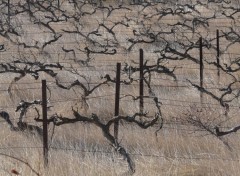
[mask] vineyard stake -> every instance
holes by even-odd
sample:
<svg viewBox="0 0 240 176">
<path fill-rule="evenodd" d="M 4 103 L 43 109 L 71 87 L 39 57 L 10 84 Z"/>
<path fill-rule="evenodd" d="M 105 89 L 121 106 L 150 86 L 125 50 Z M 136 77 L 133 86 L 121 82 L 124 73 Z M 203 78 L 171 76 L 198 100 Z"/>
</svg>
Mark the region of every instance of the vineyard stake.
<svg viewBox="0 0 240 176">
<path fill-rule="evenodd" d="M 48 132 L 47 125 L 48 127 L 47 114 L 47 97 L 46 84 L 46 80 L 42 80 L 42 107 L 43 123 L 43 152 L 44 162 L 44 166 L 47 167 L 48 165 Z"/>
<path fill-rule="evenodd" d="M 119 115 L 119 107 L 120 91 L 120 75 L 121 67 L 121 63 L 117 63 L 116 81 L 116 86 L 115 90 L 116 88 L 115 97 L 115 117 Z M 114 124 L 114 136 L 117 141 L 118 139 L 118 133 L 119 125 L 119 121 L 116 121 Z"/>
<path fill-rule="evenodd" d="M 216 40 L 217 44 L 216 42 L 217 46 L 217 68 L 218 82 L 220 81 L 220 67 L 219 69 L 220 63 L 220 59 L 219 61 L 220 53 L 219 38 L 219 30 L 217 30 L 216 36 Z"/>
<path fill-rule="evenodd" d="M 143 79 L 144 81 L 143 74 L 143 57 L 144 57 L 143 53 L 143 49 L 138 50 L 140 51 L 140 91 L 139 89 L 140 96 L 140 113 L 143 114 L 144 106 L 144 102 L 143 98 L 144 94 L 144 87 L 143 82 L 144 84 Z"/>
<path fill-rule="evenodd" d="M 8 23 L 10 29 L 10 0 L 8 0 Z"/>
<path fill-rule="evenodd" d="M 199 52 L 200 50 L 200 87 L 203 88 L 203 71 L 204 67 L 203 62 L 203 49 L 202 42 L 202 38 L 201 36 L 199 40 L 200 44 L 199 50 L 200 48 Z M 203 93 L 204 92 L 200 91 L 200 97 L 201 105 L 203 102 Z"/>
</svg>

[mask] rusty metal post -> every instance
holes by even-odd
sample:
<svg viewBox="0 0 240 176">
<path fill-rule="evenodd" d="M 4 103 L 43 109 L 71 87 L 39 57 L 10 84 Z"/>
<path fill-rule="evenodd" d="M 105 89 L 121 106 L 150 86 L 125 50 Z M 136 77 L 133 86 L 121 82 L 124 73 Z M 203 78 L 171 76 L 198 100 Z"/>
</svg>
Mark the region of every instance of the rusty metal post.
<svg viewBox="0 0 240 176">
<path fill-rule="evenodd" d="M 47 111 L 47 97 L 46 80 L 42 80 L 42 107 L 43 123 L 43 152 L 44 162 L 44 166 L 47 167 L 48 165 L 48 131 L 47 127 L 48 128 Z"/>
<path fill-rule="evenodd" d="M 199 52 L 200 56 L 200 87 L 203 88 L 203 71 L 204 67 L 203 62 L 203 49 L 202 42 L 202 38 L 201 36 L 199 40 L 200 44 L 199 48 L 200 50 L 200 54 Z M 204 92 L 200 91 L 200 97 L 201 105 L 203 102 L 203 93 Z"/>
<path fill-rule="evenodd" d="M 57 0 L 58 6 L 59 9 L 60 7 L 60 0 Z"/>
<path fill-rule="evenodd" d="M 120 98 L 120 75 L 121 67 L 121 63 L 117 63 L 116 81 L 115 96 L 115 116 L 118 116 L 119 114 L 119 106 L 120 102 L 119 104 L 120 100 L 119 102 Z M 118 121 L 114 123 L 114 136 L 117 141 L 118 139 L 119 123 L 119 122 L 120 121 Z"/>
<path fill-rule="evenodd" d="M 218 67 L 217 68 L 218 82 L 220 81 L 220 67 L 219 69 L 220 63 L 220 52 L 219 37 L 219 30 L 217 30 L 216 34 L 216 38 L 217 52 L 217 63 Z"/>
<path fill-rule="evenodd" d="M 28 8 L 30 14 L 31 9 L 29 0 L 27 0 Z"/>
<path fill-rule="evenodd" d="M 143 59 L 144 55 L 143 53 L 143 49 L 138 50 L 140 51 L 140 66 L 139 64 L 140 70 L 140 86 L 139 84 L 140 88 L 139 92 L 140 94 L 140 113 L 143 113 L 144 109 L 144 102 L 143 98 L 144 94 L 144 86 L 143 82 L 144 84 L 143 80 L 144 82 L 143 71 Z"/>
<path fill-rule="evenodd" d="M 10 28 L 10 0 L 8 0 L 8 24 Z"/>
</svg>

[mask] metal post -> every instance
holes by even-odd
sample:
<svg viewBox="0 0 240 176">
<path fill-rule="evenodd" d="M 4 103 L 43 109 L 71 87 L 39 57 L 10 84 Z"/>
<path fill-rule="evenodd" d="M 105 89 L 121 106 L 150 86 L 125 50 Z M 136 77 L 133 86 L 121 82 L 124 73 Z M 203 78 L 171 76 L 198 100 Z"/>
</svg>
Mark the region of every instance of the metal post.
<svg viewBox="0 0 240 176">
<path fill-rule="evenodd" d="M 115 116 L 118 116 L 119 114 L 119 107 L 120 91 L 120 75 L 121 67 L 121 63 L 117 63 L 116 81 L 116 85 L 115 100 Z M 118 121 L 114 123 L 114 136 L 117 141 L 118 139 L 118 133 L 119 125 L 119 121 Z"/>
<path fill-rule="evenodd" d="M 8 24 L 10 28 L 10 0 L 8 0 Z"/>
<path fill-rule="evenodd" d="M 27 0 L 28 8 L 30 14 L 31 9 L 29 0 Z"/>
<path fill-rule="evenodd" d="M 47 167 L 48 165 L 48 132 L 47 125 L 48 127 L 47 116 L 47 97 L 46 80 L 42 80 L 42 107 L 43 123 L 43 150 L 44 162 L 44 166 Z"/>
<path fill-rule="evenodd" d="M 200 44 L 200 48 L 199 46 L 200 52 L 200 86 L 202 89 L 203 85 L 203 71 L 204 67 L 203 62 L 203 49 L 202 42 L 202 38 L 201 36 L 199 40 Z M 201 105 L 203 102 L 203 94 L 201 90 L 200 92 L 200 97 Z"/>
<path fill-rule="evenodd" d="M 220 81 L 220 67 L 219 69 L 220 63 L 220 59 L 219 61 L 220 53 L 219 38 L 219 30 L 217 30 L 216 36 L 216 40 L 217 44 L 216 42 L 217 46 L 217 63 L 218 67 L 217 68 L 218 82 Z"/>
<path fill-rule="evenodd" d="M 139 89 L 140 95 L 140 113 L 143 113 L 144 107 L 144 103 L 143 99 L 144 93 L 144 87 L 143 82 L 144 84 L 143 80 L 144 82 L 143 73 L 143 57 L 144 57 L 143 53 L 143 49 L 140 49 L 140 91 Z"/>
<path fill-rule="evenodd" d="M 60 0 L 56 1 L 58 2 L 58 8 L 60 8 Z"/>
</svg>

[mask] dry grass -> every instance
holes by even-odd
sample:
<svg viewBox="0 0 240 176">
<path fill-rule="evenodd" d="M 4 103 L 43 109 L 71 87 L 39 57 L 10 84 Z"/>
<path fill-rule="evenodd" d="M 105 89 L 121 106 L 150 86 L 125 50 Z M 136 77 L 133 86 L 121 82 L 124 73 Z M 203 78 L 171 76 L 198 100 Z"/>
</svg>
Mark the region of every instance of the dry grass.
<svg viewBox="0 0 240 176">
<path fill-rule="evenodd" d="M 179 81 L 175 81 L 167 76 L 160 74 L 153 75 L 153 89 L 159 99 L 162 103 L 161 107 L 166 124 L 164 124 L 163 129 L 158 132 L 158 137 L 154 134 L 156 127 L 145 130 L 129 124 L 121 124 L 119 138 L 121 143 L 133 157 L 136 165 L 136 176 L 153 176 L 157 175 L 180 176 L 204 175 L 215 176 L 224 175 L 235 176 L 239 175 L 239 154 L 240 146 L 238 133 L 222 138 L 231 145 L 231 150 L 219 139 L 195 128 L 189 125 L 182 125 L 173 120 L 184 118 L 186 113 L 190 111 L 194 103 L 199 108 L 199 92 L 190 86 L 186 79 L 197 82 L 199 78 L 199 66 L 190 61 L 167 61 L 164 66 L 172 67 L 177 66 L 175 73 Z M 7 128 L 5 123 L 0 123 L 0 138 L 0 175 L 15 175 L 10 172 L 14 169 L 22 175 L 34 176 L 33 171 L 25 164 L 7 156 L 2 156 L 1 153 L 20 158 L 27 162 L 42 176 L 67 176 L 124 175 L 128 168 L 122 157 L 115 153 L 102 134 L 100 129 L 94 126 L 80 123 L 56 127 L 51 143 L 51 148 L 49 152 L 49 168 L 43 168 L 42 145 L 41 139 L 35 136 L 12 132 Z M 16 58 L 20 55 L 17 50 L 29 56 L 30 60 L 38 59 L 43 62 L 63 62 L 65 67 L 74 67 L 80 75 L 87 76 L 91 82 L 98 82 L 103 75 L 108 74 L 115 77 L 115 62 L 125 62 L 137 67 L 138 57 L 138 47 L 144 47 L 146 51 L 146 58 L 153 64 L 159 56 L 150 51 L 160 46 L 151 46 L 141 45 L 133 48 L 133 52 L 126 52 L 126 37 L 133 37 L 131 31 L 139 27 L 136 21 L 132 21 L 131 28 L 127 29 L 121 26 L 116 28 L 121 45 L 119 49 L 119 54 L 112 56 L 95 55 L 95 60 L 89 63 L 91 67 L 86 67 L 75 63 L 73 58 L 62 53 L 61 48 L 63 43 L 66 48 L 82 48 L 86 46 L 81 41 L 78 35 L 66 34 L 56 43 L 48 47 L 41 53 L 33 49 L 18 48 L 0 37 L 0 41 L 4 43 L 10 49 L 0 54 L 1 61 L 7 61 L 11 58 Z M 84 106 L 81 100 L 82 90 L 76 89 L 68 91 L 56 88 L 52 78 L 45 74 L 41 74 L 40 77 L 47 80 L 52 91 L 50 105 L 54 106 L 53 110 L 49 111 L 49 115 L 56 113 L 72 117 L 71 106 L 78 107 L 81 113 L 87 115 L 94 113 L 98 114 L 101 119 L 111 119 L 114 113 L 114 102 L 115 84 L 101 86 L 89 96 L 87 101 L 89 106 Z M 12 99 L 7 92 L 1 92 L 1 107 L 6 107 L 11 116 L 15 118 L 19 115 L 13 111 L 21 99 L 32 100 L 41 98 L 40 85 L 39 81 L 33 82 L 33 77 L 27 76 L 18 83 L 32 83 L 30 84 L 14 84 L 12 88 Z M 234 107 L 239 105 L 238 99 L 231 104 L 231 110 L 228 117 L 221 115 L 224 113 L 220 105 L 208 105 L 218 103 L 208 96 L 204 96 L 204 113 L 200 114 L 203 120 L 213 119 L 228 120 L 223 126 L 230 127 L 239 123 L 239 109 Z M 51 36 L 37 25 L 23 25 L 22 27 L 26 34 L 21 40 L 30 43 L 36 40 L 43 42 Z M 217 82 L 216 71 L 214 66 L 206 66 L 204 86 L 208 88 L 227 85 L 231 77 L 224 75 Z M 81 22 L 84 27 L 82 32 L 87 32 L 96 29 L 99 18 L 107 16 L 99 10 L 95 16 L 84 17 Z M 128 97 L 120 100 L 120 114 L 134 114 L 138 109 L 138 102 Z M 72 74 L 68 71 L 60 71 L 57 77 L 64 82 L 69 82 L 81 78 L 76 74 Z M 121 87 L 121 96 L 129 94 L 138 96 L 138 84 Z M 130 14 L 123 10 L 121 15 L 113 14 L 107 24 L 111 25 L 113 21 L 117 21 L 126 14 L 137 17 L 138 8 Z M 215 31 L 220 23 L 231 26 L 230 20 L 218 19 L 211 21 L 209 31 Z M 58 32 L 71 28 L 75 25 L 71 20 L 70 22 L 53 26 Z M 145 101 L 145 110 L 154 115 L 155 109 L 150 99 Z M 0 82 L 10 83 L 14 76 L 5 74 L 4 76 L 0 75 Z M 164 23 L 171 24 L 181 19 L 171 16 L 170 19 L 162 18 Z M 26 120 L 35 123 L 32 119 L 37 114 L 33 111 L 28 113 Z M 73 9 L 65 0 L 62 6 L 71 14 Z M 223 53 L 222 60 L 227 64 L 230 60 L 229 55 Z M 228 52 L 237 52 L 238 46 L 234 45 L 229 48 Z M 208 33 L 201 27 L 198 32 L 207 37 Z M 22 18 L 18 20 L 24 24 L 31 22 L 27 19 Z M 81 53 L 76 53 L 77 59 L 85 56 Z M 206 59 L 213 59 L 215 55 L 206 55 Z M 192 41 L 197 41 L 199 36 L 192 36 Z M 0 87 L 5 90 L 9 84 L 4 84 Z M 217 95 L 222 93 L 216 90 L 211 91 Z M 192 54 L 198 55 L 198 50 L 194 50 Z M 52 125 L 48 132 L 52 135 Z M 169 40 L 173 40 L 173 36 L 169 36 Z M 79 99 L 76 101 L 67 101 L 73 99 Z M 202 12 L 207 8 L 201 8 Z M 160 26 L 156 25 L 155 30 Z M 155 23 L 153 19 L 150 23 Z M 139 78 L 136 73 L 135 78 Z M 151 12 L 152 8 L 147 10 Z M 107 38 L 107 35 L 102 35 Z"/>
<path fill-rule="evenodd" d="M 167 126 L 159 133 L 157 139 L 154 135 L 154 129 L 150 129 L 145 131 L 141 130 L 137 127 L 130 125 L 125 125 L 120 127 L 121 131 L 120 135 L 121 143 L 125 146 L 133 158 L 136 164 L 136 175 L 229 175 L 238 175 L 239 171 L 238 151 L 235 147 L 233 151 L 229 151 L 221 141 L 211 136 L 200 136 L 193 134 L 184 133 L 183 129 L 173 126 Z M 99 130 L 92 126 L 77 124 L 58 128 L 55 133 L 49 154 L 49 168 L 43 169 L 41 142 L 35 137 L 31 136 L 27 137 L 23 135 L 10 132 L 6 129 L 1 131 L 1 136 L 7 136 L 1 142 L 1 153 L 5 153 L 25 160 L 36 170 L 42 175 L 57 175 L 61 176 L 72 175 L 120 175 L 127 170 L 127 166 L 124 160 L 113 151 L 101 134 Z M 10 158 L 1 156 L 1 164 L 0 175 L 10 175 L 11 170 L 15 169 L 23 175 L 35 175 L 26 165 Z M 239 142 L 233 139 L 232 146 L 238 146 Z"/>
</svg>

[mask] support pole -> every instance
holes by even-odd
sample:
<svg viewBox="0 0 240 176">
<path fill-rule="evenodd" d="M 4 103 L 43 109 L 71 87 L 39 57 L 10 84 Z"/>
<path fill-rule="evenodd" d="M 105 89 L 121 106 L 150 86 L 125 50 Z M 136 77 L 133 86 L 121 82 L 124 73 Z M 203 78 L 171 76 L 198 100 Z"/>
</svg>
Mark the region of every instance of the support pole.
<svg viewBox="0 0 240 176">
<path fill-rule="evenodd" d="M 8 23 L 10 29 L 10 0 L 8 0 Z"/>
<path fill-rule="evenodd" d="M 31 9 L 29 0 L 27 0 L 28 7 L 29 13 L 31 13 Z"/>
<path fill-rule="evenodd" d="M 143 98 L 144 94 L 144 87 L 143 82 L 144 84 L 143 80 L 144 82 L 143 73 L 143 57 L 144 57 L 143 53 L 143 49 L 138 50 L 140 51 L 140 91 L 139 89 L 140 97 L 140 113 L 144 114 L 143 113 L 144 109 L 144 102 Z"/>
<path fill-rule="evenodd" d="M 202 38 L 201 36 L 199 40 L 200 44 L 200 48 L 199 46 L 200 51 L 199 55 L 200 53 L 200 87 L 203 88 L 203 71 L 204 67 L 203 62 L 203 49 L 202 42 Z M 203 94 L 201 90 L 200 92 L 200 97 L 201 105 L 203 102 Z"/>
<path fill-rule="evenodd" d="M 119 115 L 119 104 L 120 100 L 119 102 L 120 98 L 120 75 L 121 67 L 121 63 L 117 63 L 116 81 L 116 87 L 115 91 L 116 89 L 115 96 L 115 117 Z M 118 135 L 119 125 L 119 121 L 118 121 L 114 123 L 114 136 L 117 141 L 118 139 Z"/>
<path fill-rule="evenodd" d="M 220 59 L 219 61 L 220 56 L 220 52 L 219 37 L 219 30 L 217 30 L 216 34 L 216 38 L 217 52 L 217 63 L 218 67 L 217 68 L 218 82 L 220 81 L 220 67 L 219 69 L 220 63 Z"/>
<path fill-rule="evenodd" d="M 47 167 L 48 165 L 48 131 L 47 127 L 48 126 L 47 113 L 47 97 L 46 80 L 42 80 L 42 107 L 43 123 L 43 152 L 44 162 L 44 166 Z"/>
</svg>

